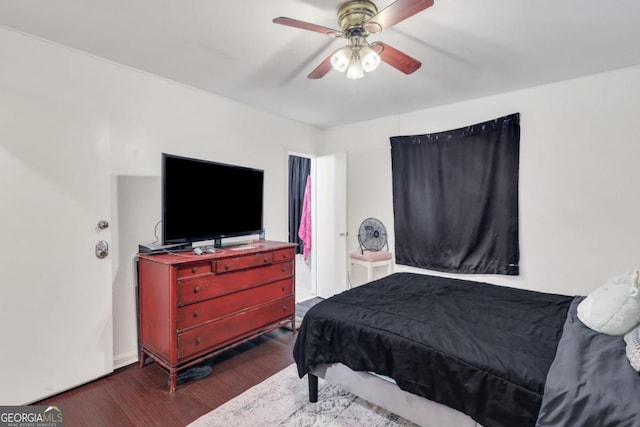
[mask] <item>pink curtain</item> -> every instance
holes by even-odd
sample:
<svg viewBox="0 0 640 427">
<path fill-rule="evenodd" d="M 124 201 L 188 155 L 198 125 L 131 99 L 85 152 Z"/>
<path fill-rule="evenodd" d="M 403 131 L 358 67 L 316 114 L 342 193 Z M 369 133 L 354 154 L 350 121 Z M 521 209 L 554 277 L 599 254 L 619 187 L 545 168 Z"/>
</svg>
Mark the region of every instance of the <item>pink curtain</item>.
<svg viewBox="0 0 640 427">
<path fill-rule="evenodd" d="M 311 220 L 312 222 L 311 213 L 311 178 L 310 174 L 307 178 L 306 183 L 303 202 L 301 221 L 298 233 L 299 238 L 302 240 L 303 246 L 303 256 L 305 261 L 309 263 L 309 255 L 311 251 L 311 233 L 312 227 Z"/>
</svg>

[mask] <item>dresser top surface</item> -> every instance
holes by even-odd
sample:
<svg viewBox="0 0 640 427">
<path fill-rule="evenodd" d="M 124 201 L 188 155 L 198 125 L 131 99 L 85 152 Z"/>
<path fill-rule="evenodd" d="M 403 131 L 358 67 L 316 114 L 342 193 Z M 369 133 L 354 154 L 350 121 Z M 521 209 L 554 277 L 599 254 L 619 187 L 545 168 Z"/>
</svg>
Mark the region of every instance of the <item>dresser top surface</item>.
<svg viewBox="0 0 640 427">
<path fill-rule="evenodd" d="M 258 241 L 248 244 L 216 248 L 214 253 L 204 252 L 199 255 L 195 254 L 192 250 L 186 251 L 159 253 L 161 254 L 137 254 L 138 258 L 147 260 L 163 264 L 176 264 L 189 263 L 222 259 L 233 257 L 258 254 L 282 249 L 295 248 L 298 244 L 285 242 L 265 241 Z"/>
</svg>

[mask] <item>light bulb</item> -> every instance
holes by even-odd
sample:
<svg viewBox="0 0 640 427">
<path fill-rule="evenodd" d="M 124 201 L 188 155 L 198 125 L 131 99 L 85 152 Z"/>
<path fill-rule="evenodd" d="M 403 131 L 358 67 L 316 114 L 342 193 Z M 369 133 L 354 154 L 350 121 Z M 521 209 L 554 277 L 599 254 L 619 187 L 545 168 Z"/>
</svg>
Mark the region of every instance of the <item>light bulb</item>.
<svg viewBox="0 0 640 427">
<path fill-rule="evenodd" d="M 364 77 L 365 73 L 358 55 L 354 54 L 351 58 L 347 71 L 347 77 L 350 79 L 359 79 Z"/>
<path fill-rule="evenodd" d="M 376 69 L 380 63 L 381 59 L 379 55 L 372 49 L 366 45 L 361 48 L 359 53 L 362 66 L 365 72 L 370 72 Z"/>
<path fill-rule="evenodd" d="M 351 49 L 347 46 L 340 49 L 333 54 L 330 61 L 333 68 L 337 71 L 342 72 L 346 71 L 349 65 L 350 59 L 352 55 Z"/>
</svg>

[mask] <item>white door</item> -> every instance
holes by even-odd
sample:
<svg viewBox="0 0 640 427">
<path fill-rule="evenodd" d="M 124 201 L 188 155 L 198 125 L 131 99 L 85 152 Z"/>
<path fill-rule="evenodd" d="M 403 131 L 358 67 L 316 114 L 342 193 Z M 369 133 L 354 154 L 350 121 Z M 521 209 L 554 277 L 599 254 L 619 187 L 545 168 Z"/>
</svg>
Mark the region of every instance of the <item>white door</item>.
<svg viewBox="0 0 640 427">
<path fill-rule="evenodd" d="M 317 251 L 317 295 L 326 298 L 346 290 L 347 278 L 347 152 L 342 152 L 327 156 L 317 157 L 316 162 L 317 202 L 316 213 L 317 243 L 315 247 Z"/>
<path fill-rule="evenodd" d="M 113 370 L 111 262 L 109 256 L 103 259 L 96 258 L 95 245 L 100 239 L 110 244 L 110 228 L 100 230 L 98 220 L 110 220 L 110 192 L 108 123 L 78 106 L 0 86 L 0 246 L 0 266 L 2 277 L 0 288 L 0 335 L 3 344 L 0 359 L 0 401 L 4 406 L 30 403 L 104 375 Z"/>
</svg>

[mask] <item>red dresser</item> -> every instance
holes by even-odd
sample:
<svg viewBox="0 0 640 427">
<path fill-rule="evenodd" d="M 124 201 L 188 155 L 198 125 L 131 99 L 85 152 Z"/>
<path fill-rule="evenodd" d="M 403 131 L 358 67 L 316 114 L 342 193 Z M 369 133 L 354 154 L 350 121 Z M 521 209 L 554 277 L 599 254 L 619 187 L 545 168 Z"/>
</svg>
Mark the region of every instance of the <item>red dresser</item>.
<svg viewBox="0 0 640 427">
<path fill-rule="evenodd" d="M 220 248 L 213 254 L 196 255 L 189 252 L 148 255 L 138 254 L 139 298 L 140 366 L 144 366 L 145 354 L 170 371 L 170 392 L 175 390 L 178 371 L 184 369 L 290 322 L 295 333 L 295 244 L 261 241 L 247 246 Z"/>
</svg>

